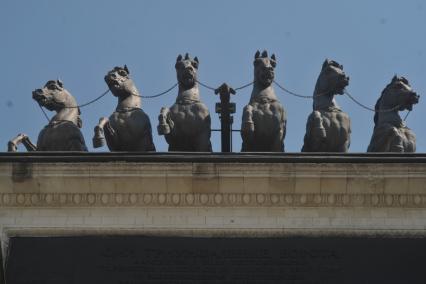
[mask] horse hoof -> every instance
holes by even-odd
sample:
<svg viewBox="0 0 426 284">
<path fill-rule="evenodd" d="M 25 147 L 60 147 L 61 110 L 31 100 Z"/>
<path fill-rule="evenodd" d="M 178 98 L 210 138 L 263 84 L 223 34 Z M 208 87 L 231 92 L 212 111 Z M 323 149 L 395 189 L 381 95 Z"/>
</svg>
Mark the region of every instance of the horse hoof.
<svg viewBox="0 0 426 284">
<path fill-rule="evenodd" d="M 94 148 L 98 148 L 104 146 L 105 144 L 105 138 L 101 137 L 94 137 L 93 140 L 93 146 Z"/>
<path fill-rule="evenodd" d="M 159 136 L 160 135 L 164 135 L 169 134 L 171 130 L 170 131 L 170 126 L 166 124 L 159 124 L 157 128 Z"/>
<path fill-rule="evenodd" d="M 9 141 L 8 144 L 8 152 L 17 152 L 17 145 L 11 141 Z"/>
</svg>

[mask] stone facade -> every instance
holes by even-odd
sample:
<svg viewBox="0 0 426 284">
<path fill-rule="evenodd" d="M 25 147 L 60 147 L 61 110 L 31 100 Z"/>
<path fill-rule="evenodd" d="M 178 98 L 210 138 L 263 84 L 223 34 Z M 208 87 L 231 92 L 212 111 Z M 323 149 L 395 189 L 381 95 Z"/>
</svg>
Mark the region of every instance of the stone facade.
<svg viewBox="0 0 426 284">
<path fill-rule="evenodd" d="M 16 159 L 17 155 L 0 161 L 0 227 L 3 256 L 7 253 L 8 237 L 26 235 L 49 236 L 66 235 L 133 234 L 188 236 L 277 236 L 284 235 L 377 234 L 426 236 L 426 163 L 414 157 L 400 162 L 396 157 L 391 163 L 384 158 L 382 162 L 356 159 L 352 156 L 344 156 L 338 161 L 323 157 L 314 162 L 306 157 L 299 160 L 273 159 L 269 163 L 267 157 L 231 162 L 213 158 L 193 162 L 177 157 L 169 161 L 153 158 L 148 161 L 91 161 L 89 154 L 78 161 L 49 161 L 34 159 L 27 161 Z"/>
</svg>

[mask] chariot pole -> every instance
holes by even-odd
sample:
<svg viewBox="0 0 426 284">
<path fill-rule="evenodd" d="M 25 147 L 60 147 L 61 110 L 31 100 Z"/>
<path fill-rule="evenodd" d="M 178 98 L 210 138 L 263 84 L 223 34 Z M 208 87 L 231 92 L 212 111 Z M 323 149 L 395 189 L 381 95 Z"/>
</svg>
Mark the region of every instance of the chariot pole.
<svg viewBox="0 0 426 284">
<path fill-rule="evenodd" d="M 236 105 L 230 102 L 230 95 L 236 93 L 235 90 L 225 83 L 223 83 L 220 87 L 215 90 L 215 94 L 220 94 L 220 103 L 216 103 L 215 112 L 219 114 L 219 117 L 221 121 L 221 151 L 227 153 L 232 151 L 232 129 L 233 117 L 231 114 L 235 113 Z"/>
</svg>

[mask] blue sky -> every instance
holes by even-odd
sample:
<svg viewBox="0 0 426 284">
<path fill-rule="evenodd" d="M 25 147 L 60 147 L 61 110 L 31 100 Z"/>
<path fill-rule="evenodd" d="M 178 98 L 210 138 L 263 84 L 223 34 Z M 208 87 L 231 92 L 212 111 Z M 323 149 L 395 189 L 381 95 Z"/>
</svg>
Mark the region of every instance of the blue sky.
<svg viewBox="0 0 426 284">
<path fill-rule="evenodd" d="M 0 14 L 1 55 L 1 72 L 0 117 L 2 124 L 0 135 L 0 151 L 6 151 L 7 141 L 21 132 L 27 133 L 35 144 L 39 132 L 47 122 L 31 95 L 31 91 L 44 85 L 47 80 L 60 78 L 81 105 L 101 94 L 107 87 L 103 79 L 106 72 L 115 66 L 127 64 L 139 91 L 144 95 L 152 95 L 168 88 L 176 82 L 174 64 L 178 54 L 188 52 L 200 59 L 199 80 L 214 87 L 226 82 L 237 88 L 253 79 L 253 56 L 257 49 L 265 49 L 277 55 L 276 80 L 289 89 L 302 94 L 311 95 L 324 58 L 334 59 L 343 65 L 351 80 L 347 90 L 361 102 L 373 107 L 382 90 L 395 74 L 406 76 L 414 89 L 422 96 L 426 89 L 426 2 L 419 0 L 397 1 L 393 0 L 371 1 L 364 0 L 234 1 L 225 0 L 207 1 L 184 0 L 176 1 L 85 1 L 81 0 L 65 1 L 28 1 L 2 0 Z M 288 114 L 287 135 L 285 139 L 286 152 L 299 152 L 302 146 L 307 118 L 312 109 L 312 101 L 292 97 L 275 89 Z M 352 143 L 349 152 L 365 152 L 370 140 L 373 128 L 373 113 L 360 108 L 344 96 L 337 98 L 339 104 L 352 119 Z M 109 116 L 116 107 L 116 98 L 108 95 L 98 102 L 82 109 L 83 131 L 89 150 L 94 151 L 92 145 L 93 128 L 101 116 Z M 165 96 L 151 100 L 143 99 L 143 108 L 152 120 L 154 141 L 158 151 L 167 151 L 167 145 L 163 137 L 156 134 L 157 118 L 161 107 L 173 105 L 177 93 L 175 91 Z M 407 124 L 417 134 L 417 152 L 426 152 L 425 104 L 422 97 L 408 117 Z M 248 102 L 251 88 L 239 92 L 233 98 L 237 105 L 234 128 L 240 128 L 242 109 Z M 201 95 L 211 112 L 213 129 L 221 125 L 213 107 L 218 99 L 211 91 L 201 88 Z M 220 134 L 212 133 L 213 151 L 220 151 Z M 241 140 L 237 132 L 234 136 L 233 151 L 240 151 Z M 104 147 L 95 151 L 109 151 Z"/>
</svg>

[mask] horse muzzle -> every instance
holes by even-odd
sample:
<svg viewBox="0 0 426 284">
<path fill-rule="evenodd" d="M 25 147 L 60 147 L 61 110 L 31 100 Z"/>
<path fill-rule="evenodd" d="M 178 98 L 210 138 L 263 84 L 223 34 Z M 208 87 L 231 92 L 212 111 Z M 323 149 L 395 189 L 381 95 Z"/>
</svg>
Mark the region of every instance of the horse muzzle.
<svg viewBox="0 0 426 284">
<path fill-rule="evenodd" d="M 412 93 L 410 96 L 410 104 L 417 104 L 419 101 L 420 96 L 416 93 Z"/>
<path fill-rule="evenodd" d="M 32 92 L 32 98 L 38 102 L 38 103 L 43 104 L 48 100 L 47 96 L 44 93 L 42 89 L 37 89 Z"/>
</svg>

